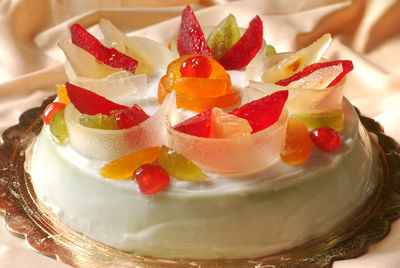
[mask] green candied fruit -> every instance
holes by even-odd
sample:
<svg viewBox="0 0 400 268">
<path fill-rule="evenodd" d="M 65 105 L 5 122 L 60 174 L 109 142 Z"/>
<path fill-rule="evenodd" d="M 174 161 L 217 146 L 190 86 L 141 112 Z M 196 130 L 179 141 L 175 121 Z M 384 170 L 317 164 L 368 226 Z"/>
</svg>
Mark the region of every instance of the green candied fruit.
<svg viewBox="0 0 400 268">
<path fill-rule="evenodd" d="M 64 116 L 64 112 L 65 108 L 64 108 L 55 112 L 52 117 L 50 123 L 50 130 L 56 142 L 60 144 L 64 144 L 68 139 L 69 138 L 68 131 L 65 120 Z"/>
<path fill-rule="evenodd" d="M 325 126 L 327 126 L 339 131 L 343 128 L 344 120 L 344 115 L 343 111 L 339 110 L 331 110 L 333 111 L 328 111 L 323 113 L 315 114 L 294 114 L 293 117 L 301 121 L 310 129 L 314 129 L 318 127 Z"/>
<path fill-rule="evenodd" d="M 159 153 L 158 157 L 156 161 L 161 166 L 168 172 L 168 174 L 178 180 L 195 182 L 199 182 L 207 180 L 207 176 L 203 173 L 201 169 L 198 167 L 190 160 L 181 154 L 173 150 L 166 146 L 162 146 Z"/>
<path fill-rule="evenodd" d="M 222 20 L 210 34 L 207 39 L 207 43 L 211 50 L 216 60 L 219 58 L 240 39 L 240 32 L 235 17 L 230 13 L 224 20 Z"/>
<path fill-rule="evenodd" d="M 275 46 L 270 45 L 266 45 L 266 56 L 274 55 L 278 53 L 276 51 L 274 47 Z"/>
<path fill-rule="evenodd" d="M 114 130 L 118 129 L 116 120 L 114 115 L 113 114 L 109 116 L 102 114 L 98 113 L 100 114 L 92 115 L 82 114 L 79 119 L 79 123 L 84 126 L 86 127 L 99 129 L 110 130 Z"/>
</svg>

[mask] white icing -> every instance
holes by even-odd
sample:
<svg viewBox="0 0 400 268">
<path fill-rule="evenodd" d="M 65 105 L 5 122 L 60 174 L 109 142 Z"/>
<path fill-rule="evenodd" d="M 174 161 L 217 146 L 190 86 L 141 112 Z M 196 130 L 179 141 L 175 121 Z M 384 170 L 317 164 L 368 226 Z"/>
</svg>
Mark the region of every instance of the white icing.
<svg viewBox="0 0 400 268">
<path fill-rule="evenodd" d="M 151 196 L 141 194 L 133 180 L 120 181 L 107 179 L 100 176 L 98 170 L 105 162 L 89 160 L 80 155 L 69 146 L 58 146 L 53 142 L 48 127 L 44 127 L 35 147 L 30 171 L 38 198 L 56 214 L 65 224 L 91 238 L 118 248 L 149 256 L 172 258 L 193 258 L 198 259 L 221 258 L 248 258 L 275 252 L 298 245 L 327 232 L 344 221 L 358 209 L 371 195 L 375 189 L 379 170 L 377 157 L 364 130 L 351 107 L 347 102 L 345 106 L 346 122 L 342 132 L 343 146 L 338 154 L 321 153 L 314 147 L 311 159 L 305 164 L 298 166 L 290 166 L 279 161 L 266 170 L 250 176 L 228 177 L 215 174 L 208 174 L 211 179 L 206 183 L 192 183 L 173 180 L 168 189 Z"/>
<path fill-rule="evenodd" d="M 53 141 L 48 126 L 44 127 L 34 147 L 30 170 L 36 194 L 41 203 L 50 209 L 60 220 L 73 229 L 93 239 L 120 249 L 134 252 L 140 255 L 168 258 L 210 259 L 223 258 L 249 258 L 273 253 L 299 245 L 328 232 L 344 222 L 359 209 L 374 192 L 380 171 L 377 154 L 350 104 L 345 102 L 345 126 L 341 133 L 343 145 L 337 154 L 322 153 L 315 147 L 309 162 L 296 166 L 287 165 L 278 160 L 266 169 L 256 173 L 233 176 L 209 174 L 210 180 L 203 183 L 184 182 L 173 179 L 167 189 L 154 195 L 141 194 L 134 180 L 113 180 L 102 177 L 97 170 L 106 162 L 86 158 L 69 145 L 59 146 Z M 147 79 L 150 91 L 147 96 L 152 101 L 140 103 L 148 114 L 153 114 L 159 106 L 155 104 L 158 81 L 163 72 L 158 72 Z M 244 86 L 244 72 L 232 71 L 231 76 L 234 88 L 242 90 Z M 180 121 L 192 115 L 192 112 L 179 110 L 175 120 Z"/>
</svg>

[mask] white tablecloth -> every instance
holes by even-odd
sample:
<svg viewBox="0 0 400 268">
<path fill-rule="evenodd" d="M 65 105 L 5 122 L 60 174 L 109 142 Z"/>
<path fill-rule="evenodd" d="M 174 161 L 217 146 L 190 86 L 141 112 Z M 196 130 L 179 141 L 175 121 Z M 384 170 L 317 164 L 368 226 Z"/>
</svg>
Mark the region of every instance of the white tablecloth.
<svg viewBox="0 0 400 268">
<path fill-rule="evenodd" d="M 2 0 L 0 4 L 0 132 L 17 122 L 19 115 L 28 108 L 38 106 L 45 97 L 55 93 L 55 84 L 65 80 L 63 69 L 64 56 L 56 44 L 61 37 L 69 38 L 68 27 L 77 21 L 94 33 L 98 33 L 94 25 L 103 17 L 110 20 L 123 31 L 152 38 L 166 44 L 176 34 L 179 23 L 179 14 L 186 4 L 191 3 L 194 9 L 198 9 L 197 16 L 202 25 L 215 25 L 230 13 L 235 15 L 240 26 L 246 27 L 251 18 L 258 14 L 264 22 L 264 36 L 267 42 L 275 46 L 278 52 L 293 51 L 310 43 L 326 32 L 330 32 L 335 38 L 325 57 L 329 59 L 349 59 L 353 61 L 355 69 L 347 79 L 348 86 L 344 95 L 366 115 L 380 121 L 389 135 L 400 141 L 400 132 L 397 127 L 400 117 L 400 31 L 399 23 L 400 11 L 400 2 L 393 0 L 356 0 L 352 1 L 330 0 L 282 1 L 264 0 L 231 1 L 217 0 L 151 0 L 147 1 L 137 0 L 84 0 L 57 1 L 45 0 Z M 368 253 L 356 259 L 335 262 L 333 267 L 400 267 L 400 220 L 392 223 L 392 230 L 388 237 L 370 247 Z M 10 235 L 7 230 L 0 225 L 0 267 L 63 267 L 67 266 L 30 250 L 23 240 Z"/>
</svg>

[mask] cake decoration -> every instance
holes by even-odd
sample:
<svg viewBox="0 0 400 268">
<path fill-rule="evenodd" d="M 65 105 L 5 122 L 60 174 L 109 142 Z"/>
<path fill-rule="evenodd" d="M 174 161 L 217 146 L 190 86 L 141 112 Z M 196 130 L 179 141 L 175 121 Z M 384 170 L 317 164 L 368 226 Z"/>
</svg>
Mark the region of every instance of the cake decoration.
<svg viewBox="0 0 400 268">
<path fill-rule="evenodd" d="M 168 65 L 166 76 L 161 77 L 158 89 L 158 99 L 159 103 L 163 102 L 166 95 L 175 90 L 176 98 L 176 105 L 180 108 L 192 110 L 197 112 L 201 112 L 209 108 L 215 107 L 222 108 L 227 108 L 232 107 L 238 104 L 240 100 L 240 92 L 232 88 L 231 80 L 229 75 L 223 67 L 223 66 L 213 59 L 202 56 L 202 59 L 207 59 L 211 66 L 206 65 L 207 73 L 211 68 L 211 72 L 207 78 L 196 76 L 183 76 L 181 70 L 185 72 L 189 72 L 188 67 L 182 67 L 187 60 L 192 61 L 194 57 L 199 57 L 192 55 L 187 55 L 179 58 Z M 196 64 L 191 72 L 195 74 L 205 72 L 201 69 L 203 65 L 198 65 Z"/>
</svg>

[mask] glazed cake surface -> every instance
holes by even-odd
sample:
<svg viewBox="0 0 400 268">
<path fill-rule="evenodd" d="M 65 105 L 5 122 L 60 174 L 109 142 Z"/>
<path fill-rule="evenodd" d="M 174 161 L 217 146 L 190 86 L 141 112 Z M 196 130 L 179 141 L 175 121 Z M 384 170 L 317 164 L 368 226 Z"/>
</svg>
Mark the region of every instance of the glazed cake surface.
<svg viewBox="0 0 400 268">
<path fill-rule="evenodd" d="M 292 248 L 328 232 L 352 217 L 374 193 L 380 173 L 378 155 L 351 105 L 345 101 L 345 125 L 341 133 L 343 145 L 337 154 L 328 154 L 315 150 L 307 163 L 296 166 L 287 165 L 278 160 L 264 171 L 237 177 L 209 174 L 210 181 L 196 184 L 174 180 L 166 190 L 150 196 L 142 194 L 133 180 L 116 181 L 102 177 L 97 170 L 106 162 L 88 159 L 78 153 L 68 145 L 60 146 L 53 141 L 48 125 L 44 127 L 34 147 L 30 170 L 36 194 L 41 203 L 67 225 L 89 237 L 122 250 L 131 251 L 141 255 L 166 258 L 212 259 L 223 258 L 249 258 L 273 253 Z"/>
</svg>

